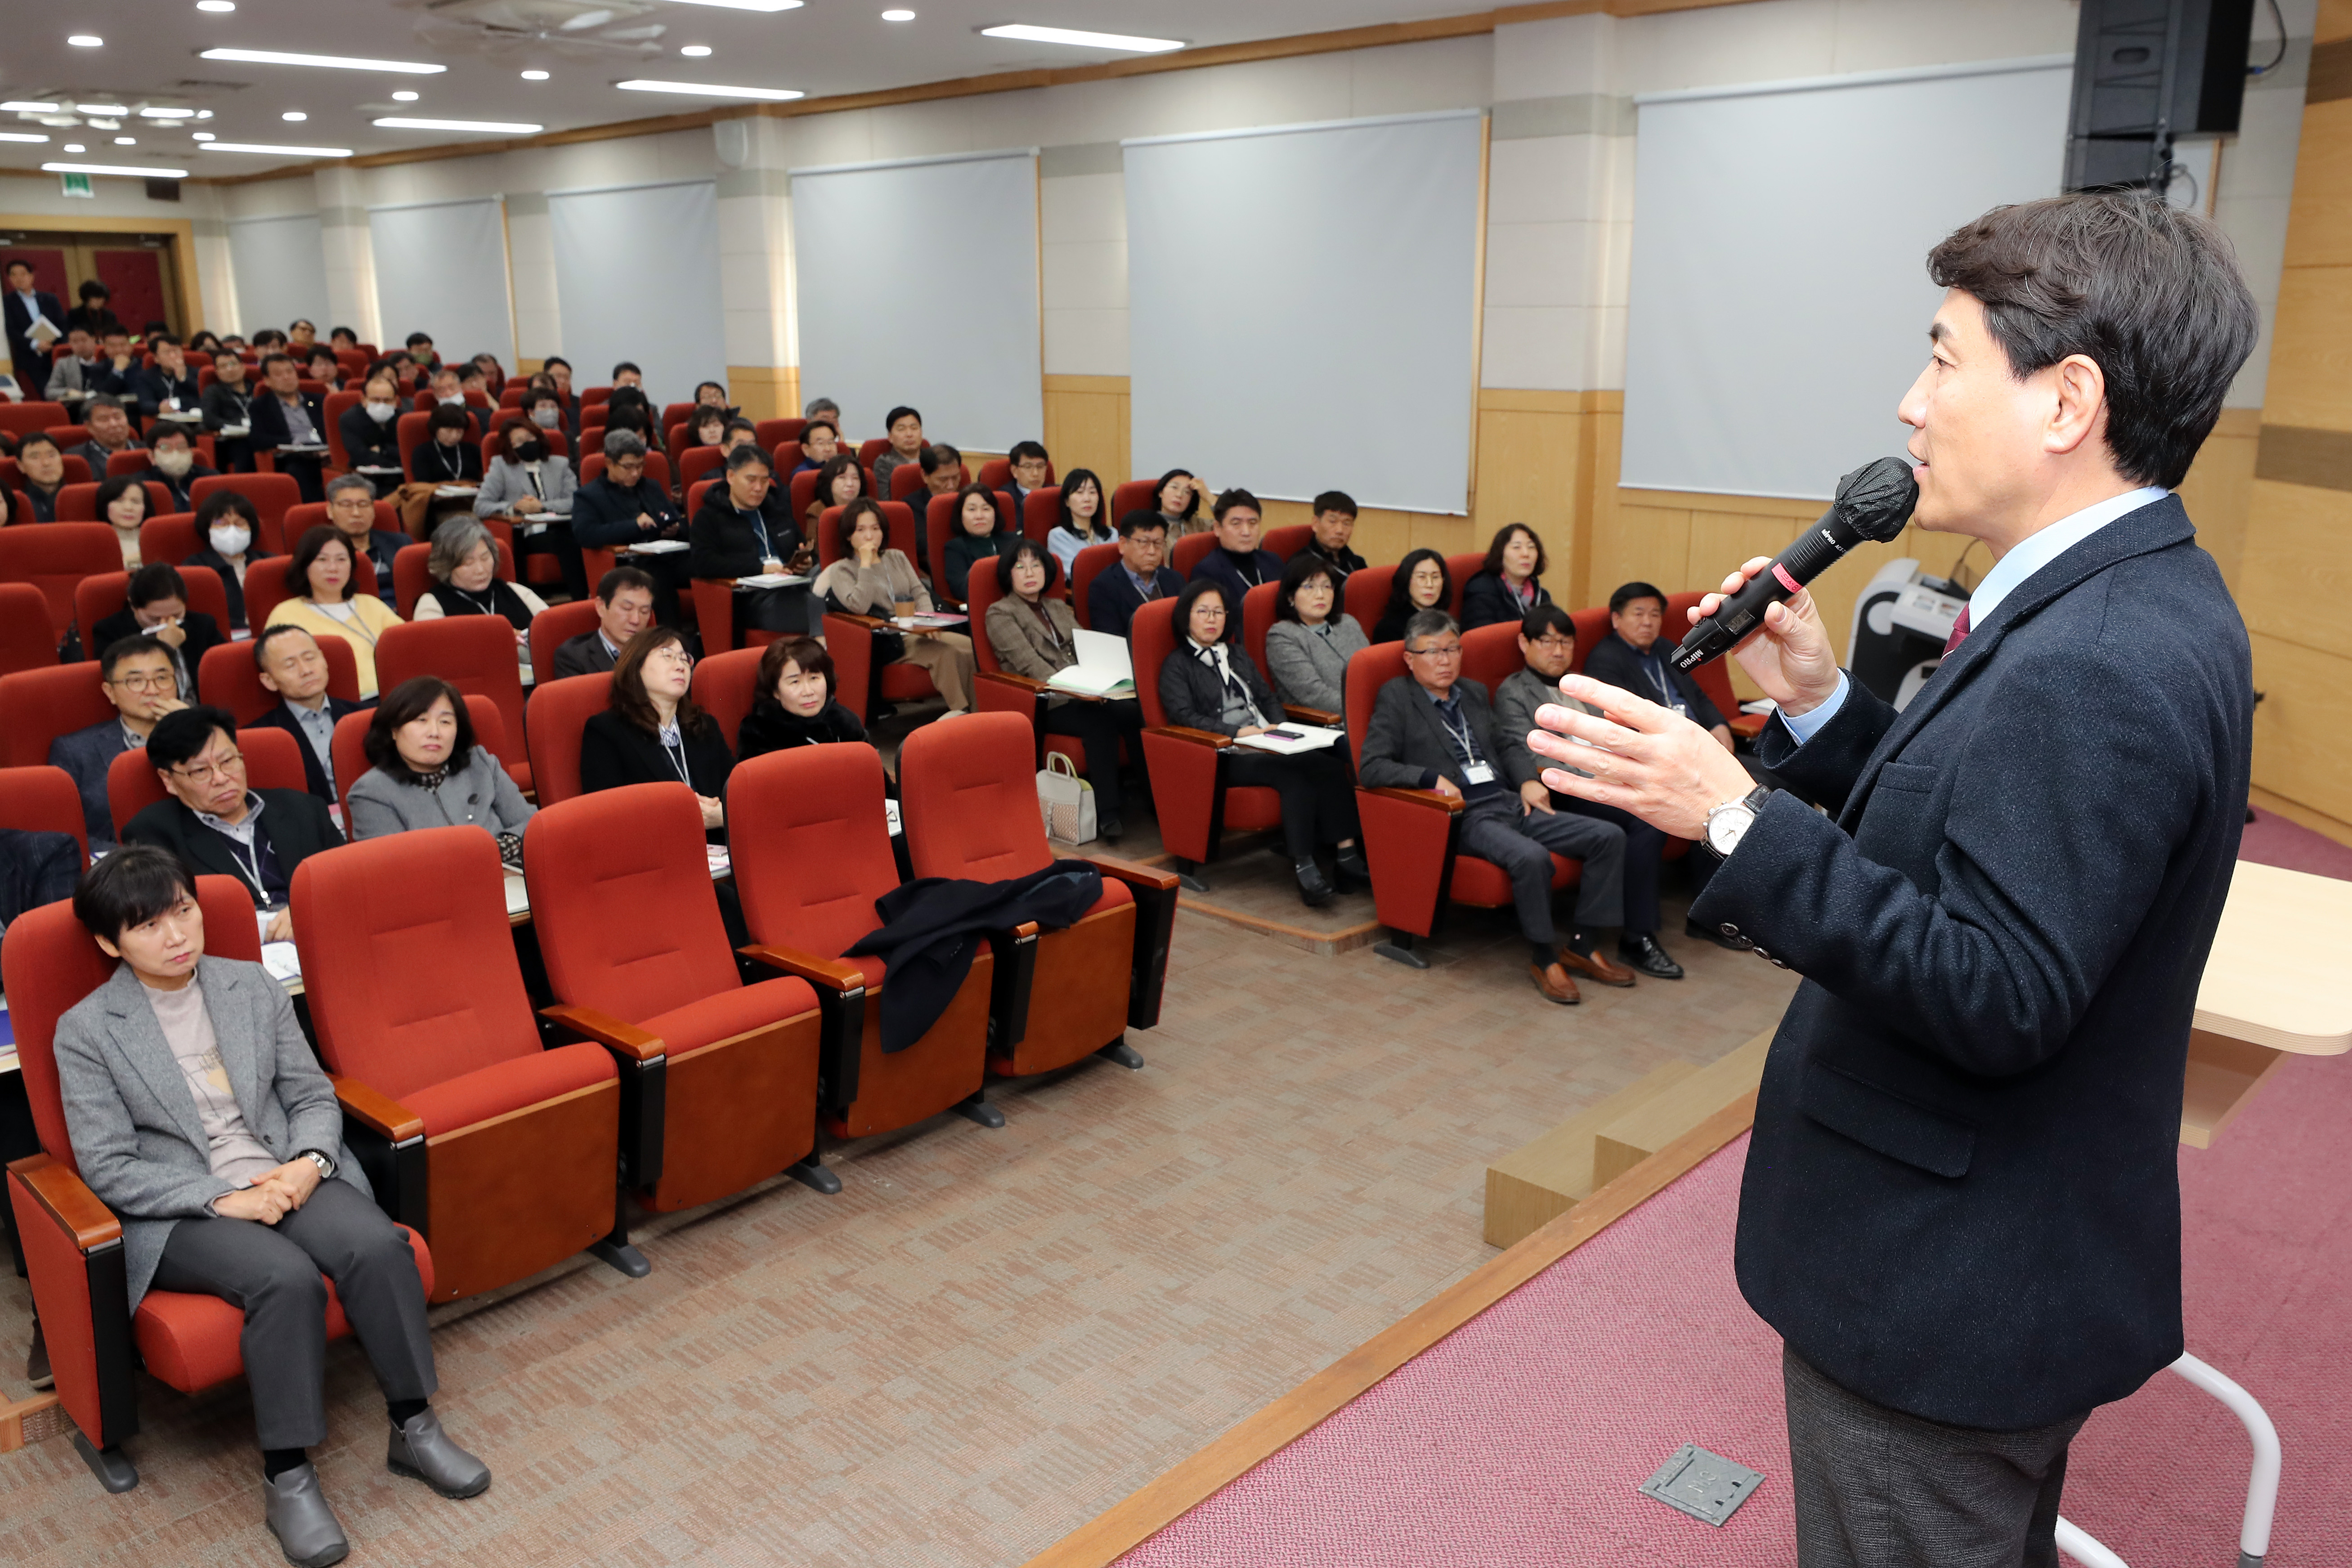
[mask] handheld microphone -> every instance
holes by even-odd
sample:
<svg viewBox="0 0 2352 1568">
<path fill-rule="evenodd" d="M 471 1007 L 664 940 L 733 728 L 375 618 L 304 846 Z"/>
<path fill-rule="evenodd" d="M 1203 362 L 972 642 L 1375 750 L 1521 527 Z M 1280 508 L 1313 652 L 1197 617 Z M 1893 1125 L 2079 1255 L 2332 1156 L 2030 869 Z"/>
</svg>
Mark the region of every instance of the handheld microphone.
<svg viewBox="0 0 2352 1568">
<path fill-rule="evenodd" d="M 1787 600 L 1862 541 L 1888 542 L 1900 535 L 1917 503 L 1919 491 L 1908 459 L 1890 457 L 1878 459 L 1841 478 L 1832 504 L 1816 524 L 1782 551 L 1776 560 L 1722 603 L 1715 614 L 1696 623 L 1669 658 L 1675 668 L 1689 671 L 1722 655 L 1756 629 L 1770 605 Z"/>
</svg>

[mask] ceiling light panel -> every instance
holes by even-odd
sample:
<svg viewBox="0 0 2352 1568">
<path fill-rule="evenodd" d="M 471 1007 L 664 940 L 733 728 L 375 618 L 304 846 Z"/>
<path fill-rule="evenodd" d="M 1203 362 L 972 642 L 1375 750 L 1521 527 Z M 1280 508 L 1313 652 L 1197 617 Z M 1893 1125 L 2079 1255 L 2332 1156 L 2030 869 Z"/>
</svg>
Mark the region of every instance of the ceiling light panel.
<svg viewBox="0 0 2352 1568">
<path fill-rule="evenodd" d="M 61 162 L 49 162 L 39 165 L 44 172 L 111 175 L 139 178 L 185 178 L 189 171 L 171 168 L 114 165 Z"/>
<path fill-rule="evenodd" d="M 1160 53 L 1184 48 L 1183 41 L 1018 24 L 1009 24 L 979 29 L 983 36 L 1012 40 L 1141 53 Z"/>
<path fill-rule="evenodd" d="M 620 89 L 713 98 L 771 100 L 776 101 L 796 100 L 805 96 L 801 90 L 656 80 L 637 79 L 614 83 Z"/>
<path fill-rule="evenodd" d="M 47 134 L 16 132 L 0 132 L 0 142 L 31 143 L 46 143 L 50 140 Z"/>
<path fill-rule="evenodd" d="M 347 157 L 352 155 L 352 149 L 332 147 L 255 143 L 207 141 L 199 146 L 200 152 L 279 155 L 293 155 L 327 158 Z"/>
<path fill-rule="evenodd" d="M 371 122 L 377 127 L 392 129 L 474 132 L 496 134 L 533 134 L 545 130 L 543 125 L 533 123 L 478 121 L 429 118 L 400 117 L 375 118 Z"/>
<path fill-rule="evenodd" d="M 765 13 L 775 13 L 802 7 L 805 0 L 677 0 L 682 4 L 690 4 L 738 10 Z"/>
<path fill-rule="evenodd" d="M 382 71 L 418 75 L 443 74 L 448 68 L 438 64 L 223 47 L 204 50 L 199 57 L 208 60 L 283 65 L 325 68 Z"/>
</svg>

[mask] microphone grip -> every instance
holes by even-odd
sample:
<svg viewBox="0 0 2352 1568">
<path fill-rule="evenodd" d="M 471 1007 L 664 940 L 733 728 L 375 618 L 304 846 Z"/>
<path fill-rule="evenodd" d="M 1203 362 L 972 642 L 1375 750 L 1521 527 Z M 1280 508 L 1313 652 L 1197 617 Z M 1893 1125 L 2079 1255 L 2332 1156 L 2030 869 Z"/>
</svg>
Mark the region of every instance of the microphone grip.
<svg viewBox="0 0 2352 1568">
<path fill-rule="evenodd" d="M 1850 549 L 1858 540 L 1841 526 L 1834 511 L 1791 543 L 1778 558 L 1723 601 L 1715 614 L 1697 622 L 1669 658 L 1675 668 L 1687 672 L 1723 655 L 1755 630 L 1770 605 L 1786 601 Z"/>
</svg>

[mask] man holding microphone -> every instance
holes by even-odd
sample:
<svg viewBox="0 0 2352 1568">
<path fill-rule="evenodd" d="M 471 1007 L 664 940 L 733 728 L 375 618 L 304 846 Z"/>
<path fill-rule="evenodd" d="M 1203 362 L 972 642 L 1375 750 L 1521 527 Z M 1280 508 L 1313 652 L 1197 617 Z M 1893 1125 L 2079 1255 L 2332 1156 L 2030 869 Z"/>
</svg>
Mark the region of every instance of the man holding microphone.
<svg viewBox="0 0 2352 1568">
<path fill-rule="evenodd" d="M 1544 782 L 1703 843 L 1722 862 L 1691 916 L 1803 977 L 1766 1064 L 1742 1193 L 1735 1264 L 1744 1297 L 1780 1334 L 1801 1565 L 2051 1565 L 2068 1444 L 2094 1407 L 2129 1394 L 2183 1352 L 2176 1145 L 2193 1002 L 2231 878 L 2247 797 L 2252 701 L 2248 639 L 2226 587 L 2174 496 L 2256 336 L 2257 313 L 2223 237 L 2208 221 L 2140 195 L 2075 195 L 1993 210 L 1935 247 L 1927 269 L 1948 292 L 1929 331 L 1930 363 L 1899 405 L 1920 493 L 1916 525 L 1982 540 L 1994 558 L 1933 678 L 1901 714 L 1842 673 L 1807 593 L 1773 606 L 1736 657 L 1780 709 L 1759 750 L 1785 789 L 1757 789 L 1739 763 L 1695 724 L 1630 692 L 1576 676 L 1559 685 L 1606 717 L 1544 706 L 1529 745 L 1556 763 Z M 1727 595 L 1772 563 L 1759 557 L 1724 581 Z"/>
</svg>

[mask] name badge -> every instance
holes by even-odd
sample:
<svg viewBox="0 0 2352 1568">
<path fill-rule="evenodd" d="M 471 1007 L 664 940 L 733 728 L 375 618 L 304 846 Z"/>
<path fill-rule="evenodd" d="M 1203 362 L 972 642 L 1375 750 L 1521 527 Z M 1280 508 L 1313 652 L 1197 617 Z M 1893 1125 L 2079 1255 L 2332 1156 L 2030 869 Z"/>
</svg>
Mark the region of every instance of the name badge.
<svg viewBox="0 0 2352 1568">
<path fill-rule="evenodd" d="M 1676 717 L 1688 718 L 1688 707 L 1684 701 L 1676 700 L 1672 705 L 1672 709 Z"/>
<path fill-rule="evenodd" d="M 1465 768 L 1465 779 L 1470 785 L 1485 785 L 1494 783 L 1496 775 L 1493 767 L 1484 761 L 1468 763 Z"/>
</svg>

